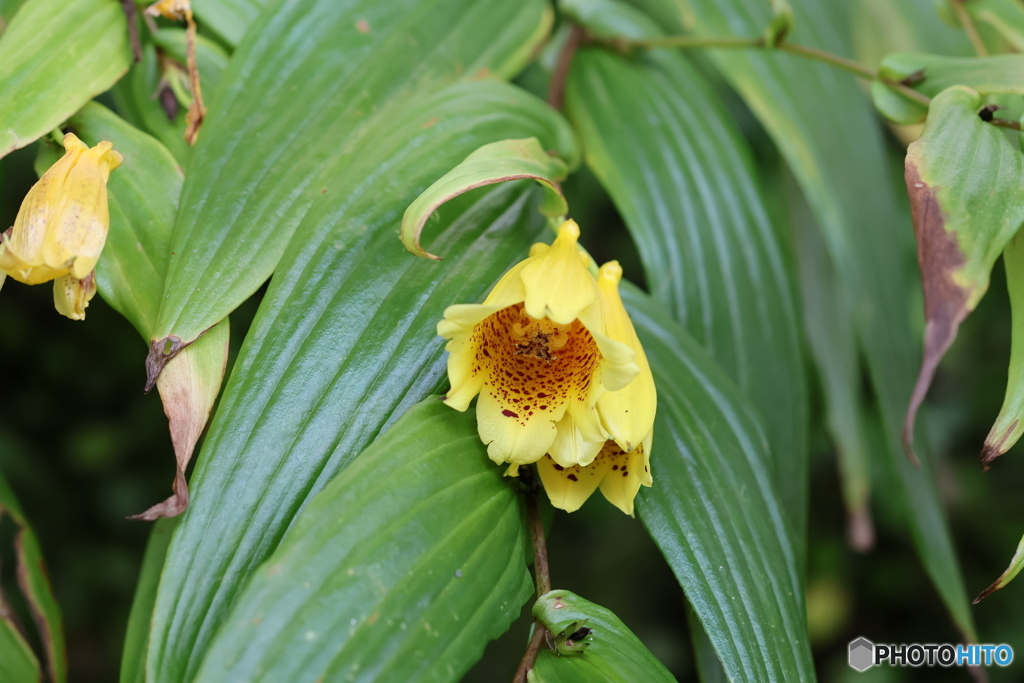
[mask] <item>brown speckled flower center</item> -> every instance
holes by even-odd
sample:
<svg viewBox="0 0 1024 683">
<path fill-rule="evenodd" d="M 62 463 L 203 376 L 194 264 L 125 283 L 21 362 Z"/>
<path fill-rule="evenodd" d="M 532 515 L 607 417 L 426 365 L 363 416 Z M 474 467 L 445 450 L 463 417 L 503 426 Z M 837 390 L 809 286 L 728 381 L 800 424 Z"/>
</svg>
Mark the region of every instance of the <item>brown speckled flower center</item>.
<svg viewBox="0 0 1024 683">
<path fill-rule="evenodd" d="M 551 418 L 550 413 L 558 411 L 559 416 L 570 400 L 585 401 L 601 357 L 594 339 L 578 320 L 562 326 L 545 319 L 534 319 L 525 314 L 522 304 L 516 304 L 492 314 L 476 327 L 473 340 L 476 351 L 473 373 L 485 373 L 487 377 L 481 390 L 488 393 L 503 407 L 502 414 L 525 425 L 533 416 Z"/>
</svg>

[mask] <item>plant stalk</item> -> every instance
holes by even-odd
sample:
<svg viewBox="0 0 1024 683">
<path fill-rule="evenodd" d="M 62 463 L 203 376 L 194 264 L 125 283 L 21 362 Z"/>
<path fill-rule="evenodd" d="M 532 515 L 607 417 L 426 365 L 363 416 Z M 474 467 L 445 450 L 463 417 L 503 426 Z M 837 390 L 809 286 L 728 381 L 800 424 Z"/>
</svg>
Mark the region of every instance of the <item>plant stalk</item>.
<svg viewBox="0 0 1024 683">
<path fill-rule="evenodd" d="M 538 598 L 551 591 L 550 573 L 543 525 L 538 504 L 536 491 L 531 491 L 527 496 L 526 502 L 528 522 L 534 555 L 534 564 L 536 588 Z M 546 641 L 548 630 L 541 622 L 535 621 L 533 634 L 513 679 L 513 683 L 526 683 L 528 673 L 533 667 L 540 652 Z"/>
<path fill-rule="evenodd" d="M 684 36 L 662 36 L 648 39 L 634 40 L 619 37 L 602 41 L 623 52 L 636 48 L 650 49 L 657 48 L 750 49 L 769 49 L 762 38 L 711 37 L 707 38 Z M 813 47 L 783 43 L 774 49 L 830 65 L 867 80 L 881 80 L 888 86 L 904 97 L 927 106 L 932 102 L 930 98 L 902 83 L 880 78 L 877 72 L 851 59 Z"/>
<path fill-rule="evenodd" d="M 988 56 L 988 52 L 974 22 L 969 13 L 964 6 L 963 0 L 952 0 L 951 4 L 970 42 L 979 56 Z"/>
<path fill-rule="evenodd" d="M 561 111 L 563 107 L 566 84 L 574 55 L 582 41 L 584 32 L 580 25 L 572 24 L 570 33 L 559 54 L 558 59 L 549 83 L 548 96 L 548 104 L 555 109 Z"/>
</svg>

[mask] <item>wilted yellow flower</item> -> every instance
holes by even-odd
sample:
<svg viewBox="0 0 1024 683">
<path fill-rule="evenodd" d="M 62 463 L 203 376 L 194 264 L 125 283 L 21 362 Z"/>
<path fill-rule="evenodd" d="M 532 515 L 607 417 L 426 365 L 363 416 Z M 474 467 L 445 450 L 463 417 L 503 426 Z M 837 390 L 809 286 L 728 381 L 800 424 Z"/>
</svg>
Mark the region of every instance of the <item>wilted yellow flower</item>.
<svg viewBox="0 0 1024 683">
<path fill-rule="evenodd" d="M 548 456 L 538 462 L 538 471 L 545 489 L 554 506 L 570 512 L 577 510 L 599 486 L 607 499 L 628 515 L 633 515 L 633 501 L 641 485 L 652 486 L 649 461 L 657 399 L 654 381 L 646 356 L 619 295 L 618 287 L 623 272 L 617 261 L 612 261 L 602 266 L 597 279 L 604 311 L 607 336 L 625 345 L 633 351 L 640 374 L 622 389 L 604 393 L 598 401 L 597 408 L 602 424 L 609 436 L 592 464 L 568 467 Z"/>
<path fill-rule="evenodd" d="M 64 137 L 65 154 L 35 184 L 24 199 L 13 226 L 0 239 L 0 271 L 25 284 L 38 284 L 66 276 L 76 281 L 83 281 L 90 276 L 104 246 L 109 226 L 108 200 L 106 185 L 110 172 L 120 166 L 123 157 L 112 149 L 112 143 L 103 141 L 91 149 L 71 133 Z M 56 307 L 66 315 L 68 310 L 78 313 L 72 317 L 84 317 L 83 309 L 95 290 L 94 285 L 82 285 L 63 280 L 55 283 L 55 301 L 63 301 Z"/>
<path fill-rule="evenodd" d="M 167 19 L 174 20 L 181 20 L 185 19 L 187 15 L 191 15 L 191 5 L 190 0 L 160 0 L 147 8 L 145 14 L 152 16 L 162 16 Z"/>
<path fill-rule="evenodd" d="M 564 222 L 552 246 L 536 245 L 530 256 L 504 275 L 482 304 L 450 305 L 438 327 L 438 334 L 447 339 L 449 377 L 452 385 L 444 401 L 457 410 L 465 411 L 474 397 L 480 395 L 477 405 L 478 430 L 492 460 L 499 463 L 529 464 L 549 454 L 562 467 L 591 464 L 609 436 L 598 413 L 598 402 L 607 391 L 617 391 L 628 385 L 640 372 L 630 346 L 607 336 L 603 295 L 577 248 L 579 229 L 574 221 Z"/>
</svg>

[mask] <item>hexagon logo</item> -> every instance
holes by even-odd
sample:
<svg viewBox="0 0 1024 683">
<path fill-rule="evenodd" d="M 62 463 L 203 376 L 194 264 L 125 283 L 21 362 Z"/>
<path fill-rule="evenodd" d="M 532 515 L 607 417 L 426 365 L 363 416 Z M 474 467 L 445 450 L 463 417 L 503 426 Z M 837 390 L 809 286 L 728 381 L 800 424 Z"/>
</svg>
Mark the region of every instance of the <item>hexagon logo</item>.
<svg viewBox="0 0 1024 683">
<path fill-rule="evenodd" d="M 859 672 L 863 672 L 874 665 L 874 644 L 865 638 L 860 637 L 849 643 L 849 665 Z"/>
</svg>

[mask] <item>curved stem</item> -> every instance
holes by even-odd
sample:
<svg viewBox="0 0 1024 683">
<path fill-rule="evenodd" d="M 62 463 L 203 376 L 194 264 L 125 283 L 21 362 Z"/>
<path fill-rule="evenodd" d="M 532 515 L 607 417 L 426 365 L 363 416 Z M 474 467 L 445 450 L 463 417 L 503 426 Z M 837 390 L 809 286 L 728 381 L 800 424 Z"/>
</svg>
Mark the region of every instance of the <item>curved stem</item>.
<svg viewBox="0 0 1024 683">
<path fill-rule="evenodd" d="M 584 31 L 580 26 L 573 24 L 569 35 L 558 56 L 558 60 L 549 83 L 548 100 L 549 105 L 558 110 L 563 109 L 565 89 L 573 57 L 582 40 Z"/>
<path fill-rule="evenodd" d="M 634 40 L 623 38 L 613 39 L 614 44 L 622 50 L 627 50 L 634 47 L 647 49 L 676 47 L 681 48 L 761 48 L 765 47 L 763 39 L 752 39 L 733 37 L 720 37 L 706 38 L 687 36 L 660 36 L 651 38 Z"/>
<path fill-rule="evenodd" d="M 661 36 L 647 39 L 633 40 L 620 37 L 608 39 L 597 39 L 625 53 L 634 48 L 650 49 L 655 48 L 689 48 L 764 49 L 768 48 L 763 39 L 728 37 L 703 38 L 687 36 Z M 805 58 L 828 64 L 864 79 L 871 80 L 880 79 L 878 73 L 866 66 L 843 56 L 813 47 L 783 43 L 774 49 Z M 927 106 L 932 102 L 929 97 L 901 83 L 885 79 L 881 79 L 888 86 L 906 98 Z"/>
<path fill-rule="evenodd" d="M 1020 122 L 1006 119 L 993 118 L 987 122 L 995 126 L 1014 130 L 1021 131 L 1022 127 Z"/>
<path fill-rule="evenodd" d="M 550 572 L 543 525 L 538 503 L 536 490 L 532 490 L 526 495 L 527 515 L 534 556 L 535 579 L 538 598 L 551 591 Z M 513 683 L 526 683 L 528 673 L 533 667 L 548 634 L 547 628 L 540 621 L 535 621 L 533 635 L 513 679 Z"/>
<path fill-rule="evenodd" d="M 535 571 L 537 592 L 538 598 L 551 591 L 550 572 L 542 519 L 541 518 L 536 493 L 529 495 L 527 502 L 527 512 L 535 562 Z"/>
<path fill-rule="evenodd" d="M 546 639 L 547 631 L 546 627 L 539 623 L 535 623 L 535 629 L 526 652 L 519 665 L 513 679 L 513 683 L 526 683 L 528 674 L 535 664 L 541 648 L 544 644 Z"/>
<path fill-rule="evenodd" d="M 979 34 L 971 16 L 964 6 L 963 0 L 952 0 L 951 4 L 958 19 L 962 25 L 969 40 L 979 56 L 988 56 L 988 52 Z"/>
<path fill-rule="evenodd" d="M 855 61 L 839 55 L 811 47 L 783 43 L 777 49 L 793 54 L 832 65 L 860 77 L 871 80 L 875 79 L 877 75 L 873 70 Z"/>
</svg>

